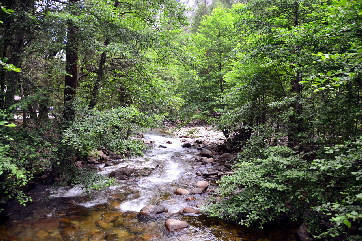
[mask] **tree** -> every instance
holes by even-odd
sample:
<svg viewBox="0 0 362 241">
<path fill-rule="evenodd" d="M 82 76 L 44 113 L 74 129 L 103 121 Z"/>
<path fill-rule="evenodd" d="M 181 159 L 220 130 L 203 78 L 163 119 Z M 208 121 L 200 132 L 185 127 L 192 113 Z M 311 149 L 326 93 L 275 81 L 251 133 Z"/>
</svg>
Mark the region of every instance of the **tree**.
<svg viewBox="0 0 362 241">
<path fill-rule="evenodd" d="M 6 64 L 11 67 L 21 67 L 22 63 L 22 55 L 26 44 L 32 40 L 33 36 L 31 33 L 34 27 L 33 21 L 29 17 L 28 13 L 31 15 L 34 11 L 34 0 L 28 1 L 3 1 L 2 4 L 5 9 L 10 9 L 13 11 L 0 11 L 2 22 L 0 26 L 3 34 L 1 36 L 1 54 L 0 58 L 2 61 L 6 60 Z M 14 103 L 14 95 L 19 93 L 17 87 L 20 83 L 20 77 L 19 71 L 6 71 L 6 69 L 1 69 L 0 74 L 1 97 L 0 102 L 0 109 L 9 109 Z"/>
<path fill-rule="evenodd" d="M 187 79 L 181 84 L 182 88 L 187 90 L 183 97 L 189 105 L 194 106 L 197 112 L 203 111 L 206 115 L 211 116 L 215 115 L 220 110 L 220 104 L 218 100 L 223 93 L 226 87 L 224 77 L 229 68 L 233 58 L 233 49 L 235 46 L 235 35 L 234 20 L 231 10 L 224 8 L 218 7 L 213 10 L 211 14 L 203 17 L 197 33 L 191 34 L 185 45 L 185 51 L 188 55 L 189 60 L 183 64 L 190 64 L 191 73 L 195 73 L 193 80 Z M 188 58 L 185 57 L 182 61 Z"/>
<path fill-rule="evenodd" d="M 233 67 L 225 76 L 230 88 L 226 89 L 224 99 L 225 107 L 219 124 L 221 128 L 229 128 L 233 130 L 244 122 L 251 123 L 253 131 L 249 141 L 244 142 L 234 167 L 236 174 L 223 178 L 218 195 L 222 197 L 222 202 L 210 205 L 210 210 L 213 215 L 237 221 L 242 224 L 264 223 L 281 215 L 303 219 L 316 238 L 330 238 L 341 235 L 346 239 L 348 234 L 352 240 L 357 233 L 348 231 L 352 224 L 360 225 L 360 211 L 361 207 L 360 192 L 360 155 L 359 151 L 361 128 L 360 72 L 360 50 L 361 46 L 360 29 L 355 27 L 361 25 L 361 4 L 356 1 L 332 1 L 328 2 L 312 1 L 252 1 L 237 9 L 235 17 L 239 23 L 240 43 Z M 319 224 L 327 213 L 334 228 L 321 230 Z"/>
<path fill-rule="evenodd" d="M 171 50 L 169 43 L 182 25 L 183 17 L 183 9 L 174 0 L 143 1 L 113 1 L 98 0 L 82 1 L 77 0 L 65 1 L 53 1 L 7 1 L 3 3 L 5 11 L 1 11 L 1 48 L 3 55 L 0 56 L 3 74 L 0 81 L 3 96 L 2 100 L 1 119 L 8 121 L 13 118 L 12 114 L 6 115 L 2 112 L 12 108 L 20 108 L 24 111 L 23 128 L 16 127 L 9 131 L 1 123 L 1 142 L 6 148 L 1 149 L 0 171 L 6 170 L 0 177 L 5 185 L 1 196 L 5 197 L 6 192 L 16 192 L 20 186 L 7 180 L 10 168 L 14 174 L 25 175 L 13 179 L 22 183 L 52 167 L 56 176 L 62 175 L 65 181 L 79 180 L 90 172 L 81 171 L 74 166 L 74 161 L 85 159 L 90 148 L 105 146 L 121 153 L 136 154 L 142 149 L 142 145 L 131 140 L 131 135 L 141 126 L 148 126 L 158 122 L 153 114 L 164 114 L 168 108 L 166 98 L 170 84 L 159 70 Z M 76 141 L 85 145 L 86 153 L 77 149 Z M 22 100 L 12 105 L 14 94 L 19 94 Z M 54 106 L 52 113 L 54 119 L 48 120 L 49 106 Z M 68 133 L 77 132 L 81 128 L 85 135 L 73 136 Z M 20 71 L 16 67 L 21 67 L 22 72 L 6 73 L 8 69 Z M 88 142 L 88 136 L 96 136 L 95 140 Z M 152 121 L 146 121 L 144 111 Z M 102 121 L 105 127 L 101 130 L 99 125 Z M 77 125 L 80 119 L 85 127 Z M 14 8 L 14 13 L 7 9 Z M 17 78 L 9 78 L 12 74 Z M 31 118 L 25 118 L 29 113 Z"/>
<path fill-rule="evenodd" d="M 78 32 L 77 27 L 70 18 L 67 22 L 68 26 L 67 31 L 66 48 L 65 53 L 66 51 L 66 73 L 65 77 L 64 98 L 64 120 L 71 123 L 74 120 L 75 114 L 74 100 L 76 96 L 76 90 L 78 86 Z M 78 0 L 70 0 L 68 6 L 72 15 L 80 10 L 76 9 L 80 7 L 76 4 L 80 1 Z"/>
</svg>

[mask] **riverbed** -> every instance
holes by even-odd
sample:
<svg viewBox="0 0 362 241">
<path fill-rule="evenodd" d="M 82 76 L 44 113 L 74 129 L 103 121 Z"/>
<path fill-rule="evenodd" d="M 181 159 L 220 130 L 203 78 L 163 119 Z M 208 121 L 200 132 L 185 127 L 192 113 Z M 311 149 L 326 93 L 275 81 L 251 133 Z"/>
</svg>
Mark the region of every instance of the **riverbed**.
<svg viewBox="0 0 362 241">
<path fill-rule="evenodd" d="M 198 138 L 207 138 L 209 142 L 222 142 L 221 134 L 209 131 L 198 135 L 201 131 L 194 128 L 187 136 L 180 134 L 176 136 L 159 131 L 150 132 L 144 135 L 144 139 L 153 146 L 143 157 L 120 160 L 118 164 L 108 167 L 100 165 L 99 169 L 102 174 L 107 175 L 113 171 L 123 167 L 131 167 L 138 170 L 139 175 L 134 175 L 124 180 L 118 181 L 116 185 L 86 195 L 80 187 L 55 187 L 39 185 L 29 192 L 34 201 L 25 207 L 19 205 L 14 202 L 7 221 L 0 224 L 0 240 L 38 241 L 65 240 L 85 241 L 98 240 L 143 241 L 147 240 L 168 241 L 209 241 L 218 240 L 222 241 L 241 240 L 260 241 L 295 240 L 296 224 L 282 220 L 270 224 L 263 229 L 244 227 L 202 214 L 202 207 L 207 197 L 217 186 L 215 181 L 209 180 L 208 192 L 200 194 L 180 195 L 173 194 L 177 188 L 192 189 L 197 181 L 204 180 L 203 175 L 197 175 L 200 169 L 206 169 L 205 165 L 195 162 L 195 157 L 200 151 L 195 148 L 183 148 L 182 143 L 191 142 Z M 140 218 L 139 211 L 147 205 L 161 205 L 166 207 L 169 211 L 148 219 Z M 190 226 L 178 232 L 169 232 L 165 227 L 165 221 L 169 218 L 187 221 Z M 184 207 L 192 207 L 201 211 L 200 215 L 193 213 L 185 214 L 179 213 Z"/>
</svg>

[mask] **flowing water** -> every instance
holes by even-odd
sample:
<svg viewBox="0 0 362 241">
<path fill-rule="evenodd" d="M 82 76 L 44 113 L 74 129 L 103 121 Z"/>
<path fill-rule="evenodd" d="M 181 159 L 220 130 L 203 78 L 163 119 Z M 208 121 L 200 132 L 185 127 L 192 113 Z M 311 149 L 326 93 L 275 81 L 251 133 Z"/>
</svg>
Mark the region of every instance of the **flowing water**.
<svg viewBox="0 0 362 241">
<path fill-rule="evenodd" d="M 263 229 L 249 228 L 240 226 L 201 214 L 180 214 L 179 211 L 186 207 L 201 208 L 207 194 L 196 194 L 185 196 L 175 195 L 174 191 L 178 188 L 191 189 L 203 177 L 195 175 L 199 167 L 192 158 L 199 152 L 192 148 L 182 148 L 180 138 L 173 137 L 159 133 L 151 133 L 144 136 L 154 144 L 154 148 L 142 158 L 123 160 L 115 166 L 102 168 L 101 173 L 106 175 L 117 169 L 124 167 L 133 168 L 134 175 L 109 188 L 89 194 L 84 194 L 82 189 L 78 187 L 66 187 L 53 189 L 47 186 L 38 186 L 29 193 L 33 198 L 33 202 L 25 207 L 13 203 L 9 219 L 0 226 L 0 240 L 39 241 L 66 240 L 86 241 L 100 240 L 135 241 L 155 240 L 160 241 L 207 241 L 218 240 L 222 241 L 241 240 L 271 241 L 284 240 L 295 240 L 296 225 L 285 221 L 276 222 Z M 168 209 L 168 213 L 158 214 L 156 218 L 141 219 L 138 214 L 143 207 L 151 204 L 159 204 L 164 206 Z M 167 218 L 183 220 L 189 222 L 189 227 L 179 232 L 168 232 L 164 225 Z M 190 202 L 185 199 L 189 196 L 195 197 Z M 210 189 L 215 188 L 215 183 L 211 183 Z"/>
</svg>

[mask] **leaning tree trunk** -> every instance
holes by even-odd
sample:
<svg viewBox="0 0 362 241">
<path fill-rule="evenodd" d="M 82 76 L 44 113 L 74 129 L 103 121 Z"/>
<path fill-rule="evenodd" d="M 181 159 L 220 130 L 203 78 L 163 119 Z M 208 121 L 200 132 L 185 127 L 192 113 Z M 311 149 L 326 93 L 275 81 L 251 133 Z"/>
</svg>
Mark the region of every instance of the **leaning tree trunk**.
<svg viewBox="0 0 362 241">
<path fill-rule="evenodd" d="M 104 67 L 106 62 L 107 54 L 105 50 L 101 55 L 100 57 L 99 66 L 98 64 L 97 78 L 93 88 L 92 93 L 91 99 L 89 105 L 89 109 L 93 109 L 97 103 L 99 90 L 104 77 Z M 109 40 L 107 39 L 104 44 L 106 47 L 109 43 Z"/>
<path fill-rule="evenodd" d="M 104 78 L 104 70 L 107 57 L 107 52 L 105 51 L 103 51 L 100 57 L 100 60 L 98 65 L 97 78 L 92 91 L 91 99 L 89 105 L 89 109 L 93 109 L 96 105 L 98 100 L 99 90 Z M 110 42 L 109 38 L 107 38 L 104 43 L 105 48 L 106 47 L 108 46 Z M 119 4 L 118 0 L 115 0 L 114 5 L 115 9 L 116 8 L 120 5 Z"/>
</svg>

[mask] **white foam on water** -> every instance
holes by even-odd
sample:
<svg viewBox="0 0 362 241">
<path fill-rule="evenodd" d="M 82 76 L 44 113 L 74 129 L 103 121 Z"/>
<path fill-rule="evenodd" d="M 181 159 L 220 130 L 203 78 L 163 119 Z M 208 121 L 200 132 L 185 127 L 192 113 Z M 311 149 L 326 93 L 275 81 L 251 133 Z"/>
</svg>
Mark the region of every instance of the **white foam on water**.
<svg viewBox="0 0 362 241">
<path fill-rule="evenodd" d="M 84 191 L 81 187 L 77 186 L 71 188 L 67 187 L 62 187 L 55 189 L 50 190 L 53 192 L 50 196 L 51 198 L 64 197 L 70 197 L 85 196 Z"/>
<path fill-rule="evenodd" d="M 108 167 L 102 167 L 101 174 L 106 175 L 120 168 L 130 166 L 128 167 L 137 169 L 148 168 L 156 168 L 150 176 L 141 177 L 136 184 L 135 192 L 139 192 L 139 195 L 120 204 L 120 209 L 124 211 L 139 211 L 145 206 L 150 204 L 165 192 L 173 192 L 171 184 L 181 178 L 183 173 L 187 172 L 188 165 L 181 160 L 188 157 L 197 152 L 195 149 L 183 148 L 182 143 L 179 139 L 150 133 L 152 134 L 145 134 L 145 139 L 154 141 L 154 148 L 144 157 L 140 157 L 131 159 L 123 160 L 117 165 Z M 86 195 L 81 187 L 75 187 L 71 188 L 67 187 L 59 188 L 49 197 L 55 198 L 58 197 L 81 197 Z M 90 207 L 101 204 L 107 203 L 109 198 L 107 192 L 103 191 L 104 192 L 99 192 L 93 196 L 92 200 L 82 202 L 76 204 L 86 207 Z M 112 192 L 127 192 L 122 185 L 115 185 L 106 189 Z M 173 209 L 177 209 L 176 203 Z"/>
<path fill-rule="evenodd" d="M 151 193 L 148 191 L 143 191 L 140 193 L 140 197 L 135 199 L 124 202 L 120 205 L 120 210 L 123 211 L 133 211 L 138 212 L 144 207 L 150 204 L 152 197 Z"/>
<path fill-rule="evenodd" d="M 108 197 L 106 196 L 98 196 L 98 197 L 90 201 L 85 202 L 81 203 L 77 203 L 78 205 L 88 208 L 98 205 L 103 204 L 108 202 Z"/>
</svg>

